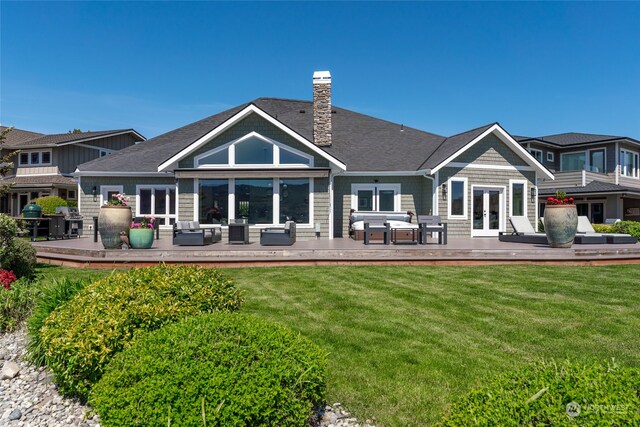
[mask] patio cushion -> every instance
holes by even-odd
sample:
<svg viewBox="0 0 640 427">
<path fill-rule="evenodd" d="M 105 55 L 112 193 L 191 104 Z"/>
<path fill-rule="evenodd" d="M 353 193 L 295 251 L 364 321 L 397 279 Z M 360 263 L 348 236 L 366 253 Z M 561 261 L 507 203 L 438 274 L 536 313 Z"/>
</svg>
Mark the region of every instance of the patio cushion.
<svg viewBox="0 0 640 427">
<path fill-rule="evenodd" d="M 534 234 L 537 233 L 529 221 L 525 216 L 511 216 L 509 219 L 512 226 L 515 232 L 519 234 Z"/>
<path fill-rule="evenodd" d="M 386 221 L 390 226 L 391 229 L 398 228 L 414 229 L 418 229 L 420 227 L 416 224 L 413 224 L 408 222 L 393 220 Z M 352 223 L 352 229 L 357 231 L 360 230 L 364 230 L 364 220 L 363 220 Z"/>
</svg>

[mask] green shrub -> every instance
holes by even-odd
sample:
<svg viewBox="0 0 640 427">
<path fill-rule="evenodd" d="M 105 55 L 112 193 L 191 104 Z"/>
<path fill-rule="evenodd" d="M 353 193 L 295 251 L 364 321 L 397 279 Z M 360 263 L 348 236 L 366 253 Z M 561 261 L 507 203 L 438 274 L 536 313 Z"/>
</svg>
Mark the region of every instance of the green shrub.
<svg viewBox="0 0 640 427">
<path fill-rule="evenodd" d="M 0 332 L 10 331 L 15 329 L 30 313 L 38 292 L 38 288 L 33 283 L 23 277 L 10 284 L 12 288 L 8 290 L 0 285 Z"/>
<path fill-rule="evenodd" d="M 611 364 L 594 363 L 586 364 L 565 362 L 560 364 L 553 362 L 542 362 L 508 375 L 501 376 L 484 387 L 471 392 L 460 401 L 453 405 L 439 426 L 498 426 L 502 425 L 533 426 L 623 426 L 640 425 L 640 368 L 624 368 Z M 580 405 L 580 413 L 576 416 L 575 412 L 569 415 L 568 406 L 572 401 Z"/>
<path fill-rule="evenodd" d="M 53 372 L 60 391 L 65 394 L 85 398 L 92 385 L 101 377 L 104 367 L 114 354 L 129 346 L 138 332 L 157 329 L 166 324 L 188 316 L 219 311 L 232 311 L 238 309 L 243 300 L 241 294 L 228 279 L 224 278 L 218 271 L 194 266 L 158 266 L 115 273 L 86 287 L 47 318 L 40 330 L 40 336 L 45 352 L 45 363 Z"/>
<path fill-rule="evenodd" d="M 18 238 L 13 240 L 8 252 L 2 257 L 2 267 L 8 270 L 12 270 L 18 278 L 23 278 L 32 279 L 35 275 L 37 261 L 36 250 L 29 242 Z"/>
<path fill-rule="evenodd" d="M 39 205 L 42 209 L 43 214 L 51 215 L 55 214 L 56 207 L 65 207 L 69 205 L 66 200 L 61 198 L 57 196 L 44 196 L 46 197 L 41 197 L 33 200 L 32 203 Z"/>
<path fill-rule="evenodd" d="M 615 233 L 617 232 L 613 226 L 612 225 L 604 224 L 592 224 L 593 228 L 596 233 Z"/>
<path fill-rule="evenodd" d="M 75 294 L 88 285 L 88 281 L 84 280 L 76 280 L 65 277 L 42 285 L 31 314 L 27 321 L 28 333 L 29 339 L 27 342 L 27 354 L 30 361 L 36 365 L 41 366 L 45 364 L 45 350 L 40 337 L 40 330 L 45 320 L 50 314 L 54 310 L 72 298 Z"/>
<path fill-rule="evenodd" d="M 640 222 L 634 221 L 620 221 L 612 225 L 616 233 L 620 233 L 629 234 L 639 239 L 640 241 Z"/>
<path fill-rule="evenodd" d="M 6 256 L 11 253 L 11 250 L 18 228 L 16 221 L 12 218 L 4 214 L 0 214 L 0 267 L 2 267 Z"/>
<path fill-rule="evenodd" d="M 325 390 L 326 353 L 306 338 L 286 328 L 252 316 L 236 314 L 214 314 L 190 318 L 163 328 L 145 336 L 112 360 L 101 380 L 94 386 L 89 403 L 97 411 L 104 426 L 160 426 L 165 425 L 188 426 L 306 426 L 313 407 L 323 401 Z"/>
</svg>

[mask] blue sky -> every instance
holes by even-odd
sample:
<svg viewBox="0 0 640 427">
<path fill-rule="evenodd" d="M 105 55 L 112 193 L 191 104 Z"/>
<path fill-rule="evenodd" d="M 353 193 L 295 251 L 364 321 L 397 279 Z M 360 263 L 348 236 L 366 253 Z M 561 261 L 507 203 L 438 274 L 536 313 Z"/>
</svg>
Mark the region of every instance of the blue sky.
<svg viewBox="0 0 640 427">
<path fill-rule="evenodd" d="M 330 70 L 333 77 L 333 101 L 335 105 L 446 136 L 497 121 L 513 134 L 534 136 L 572 131 L 630 136 L 640 140 L 640 2 L 613 3 L 577 2 L 368 3 L 333 3 L 107 2 L 0 2 L 0 123 L 46 133 L 61 133 L 77 127 L 86 130 L 134 128 L 149 138 L 261 96 L 310 99 L 313 70 Z"/>
</svg>

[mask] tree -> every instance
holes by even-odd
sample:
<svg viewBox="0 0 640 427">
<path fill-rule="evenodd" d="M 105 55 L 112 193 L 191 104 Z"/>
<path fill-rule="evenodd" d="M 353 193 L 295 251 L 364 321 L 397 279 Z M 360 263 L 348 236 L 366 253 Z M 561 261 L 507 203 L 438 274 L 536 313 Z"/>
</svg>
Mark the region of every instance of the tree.
<svg viewBox="0 0 640 427">
<path fill-rule="evenodd" d="M 67 132 L 70 134 L 77 134 L 85 132 L 80 129 L 76 128 Z"/>
<path fill-rule="evenodd" d="M 6 136 L 14 127 L 8 127 L 0 132 L 0 180 L 5 178 L 4 177 L 13 169 L 14 163 L 10 160 L 19 152 L 17 151 L 10 152 L 2 156 L 2 147 L 4 143 Z M 0 197 L 8 193 L 13 183 L 0 183 Z"/>
</svg>

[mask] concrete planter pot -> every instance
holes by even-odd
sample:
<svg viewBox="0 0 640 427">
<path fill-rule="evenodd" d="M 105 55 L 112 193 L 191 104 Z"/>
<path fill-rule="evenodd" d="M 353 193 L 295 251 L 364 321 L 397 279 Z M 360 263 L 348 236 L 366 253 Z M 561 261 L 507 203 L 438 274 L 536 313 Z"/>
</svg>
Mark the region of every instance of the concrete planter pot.
<svg viewBox="0 0 640 427">
<path fill-rule="evenodd" d="M 128 235 L 132 219 L 132 215 L 131 208 L 127 206 L 101 206 L 98 218 L 98 229 L 102 243 L 105 249 L 120 249 L 122 245 L 121 235 L 127 236 Z"/>
<path fill-rule="evenodd" d="M 135 249 L 148 249 L 152 247 L 153 241 L 153 236 L 154 230 L 150 228 L 133 228 L 129 230 L 129 239 L 131 247 Z"/>
<path fill-rule="evenodd" d="M 572 204 L 564 204 L 562 205 L 546 205 L 544 213 L 544 223 L 545 233 L 550 246 L 554 248 L 568 248 L 572 246 L 576 233 L 578 221 L 576 206 Z"/>
</svg>

